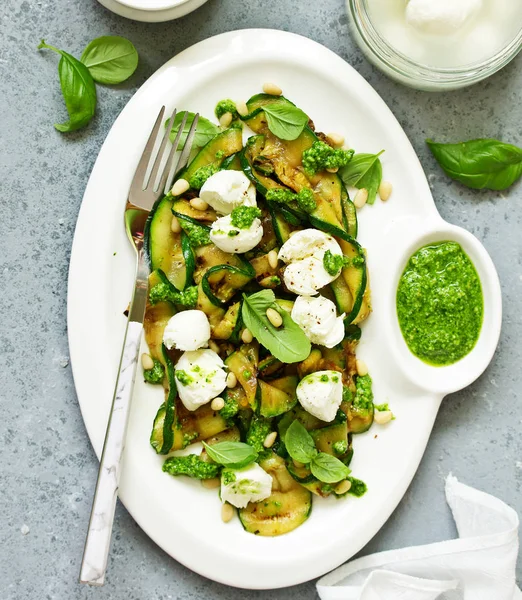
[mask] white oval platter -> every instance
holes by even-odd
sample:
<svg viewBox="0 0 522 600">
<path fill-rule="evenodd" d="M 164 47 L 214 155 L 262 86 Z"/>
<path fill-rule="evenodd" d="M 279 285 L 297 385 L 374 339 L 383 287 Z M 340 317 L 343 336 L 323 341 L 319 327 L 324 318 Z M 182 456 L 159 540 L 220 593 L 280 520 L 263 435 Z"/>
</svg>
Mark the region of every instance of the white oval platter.
<svg viewBox="0 0 522 600">
<path fill-rule="evenodd" d="M 197 111 L 211 117 L 216 102 L 223 98 L 248 99 L 267 81 L 278 83 L 290 99 L 312 117 L 318 130 L 340 132 L 358 152 L 386 151 L 382 158 L 385 178 L 393 182 L 393 194 L 388 202 L 364 207 L 360 212 L 359 240 L 368 252 L 374 311 L 364 326 L 358 355 L 368 363 L 373 380 L 376 402 L 389 402 L 397 418 L 391 424 L 354 437 L 353 475 L 368 483 L 368 492 L 362 499 L 316 499 L 310 519 L 292 533 L 274 538 L 264 538 L 245 533 L 237 519 L 226 525 L 220 518 L 221 507 L 215 490 L 205 490 L 197 481 L 171 477 L 161 471 L 162 460 L 149 446 L 150 427 L 164 393 L 155 386 L 146 386 L 138 374 L 129 426 L 120 491 L 121 500 L 144 531 L 172 557 L 200 574 L 222 583 L 245 588 L 264 589 L 294 585 L 321 575 L 350 558 L 377 533 L 402 498 L 420 462 L 443 396 L 472 382 L 485 369 L 495 350 L 500 330 L 501 304 L 499 281 L 491 260 L 478 240 L 470 234 L 443 221 L 437 212 L 424 172 L 402 128 L 377 93 L 352 67 L 325 47 L 297 35 L 274 30 L 246 30 L 227 33 L 201 42 L 170 60 L 141 87 L 116 120 L 100 152 L 86 189 L 73 242 L 69 281 L 68 312 L 69 341 L 75 383 L 85 425 L 98 457 L 101 451 L 126 321 L 123 313 L 129 301 L 134 275 L 134 258 L 123 228 L 123 209 L 133 173 L 160 106 Z M 448 239 L 457 240 L 473 260 L 484 286 L 485 322 L 477 347 L 457 365 L 437 369 L 426 365 L 409 354 L 398 327 L 395 310 L 396 284 L 410 254 L 425 243 Z"/>
</svg>

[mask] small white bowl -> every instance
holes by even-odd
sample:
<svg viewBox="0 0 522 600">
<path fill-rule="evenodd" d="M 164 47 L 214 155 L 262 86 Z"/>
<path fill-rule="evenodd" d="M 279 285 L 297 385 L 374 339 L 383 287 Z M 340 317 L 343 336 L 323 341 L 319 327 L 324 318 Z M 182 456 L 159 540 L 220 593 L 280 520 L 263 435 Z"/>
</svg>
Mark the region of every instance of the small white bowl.
<svg viewBox="0 0 522 600">
<path fill-rule="evenodd" d="M 203 5 L 208 0 L 98 0 L 104 7 L 120 16 L 137 21 L 146 22 L 163 22 L 179 18 L 188 14 Z"/>
<path fill-rule="evenodd" d="M 118 3 L 133 9 L 145 11 L 155 11 L 171 9 L 177 7 L 190 1 L 191 0 L 116 0 Z"/>
</svg>

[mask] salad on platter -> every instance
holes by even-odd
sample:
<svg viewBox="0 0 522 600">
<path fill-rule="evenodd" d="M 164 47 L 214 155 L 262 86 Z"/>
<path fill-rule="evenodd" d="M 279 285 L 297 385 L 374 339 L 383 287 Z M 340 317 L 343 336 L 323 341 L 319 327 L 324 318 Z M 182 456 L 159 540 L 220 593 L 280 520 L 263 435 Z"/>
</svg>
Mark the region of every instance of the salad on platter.
<svg viewBox="0 0 522 600">
<path fill-rule="evenodd" d="M 223 521 L 231 521 L 236 511 L 246 532 L 270 537 L 293 531 L 310 516 L 313 498 L 362 496 L 367 489 L 363 481 L 353 476 L 349 467 L 354 451 L 354 436 L 367 431 L 374 422 L 384 425 L 394 418 L 387 405 L 375 406 L 367 365 L 355 356 L 361 330 L 358 325 L 372 313 L 366 252 L 357 239 L 357 209 L 375 200 L 377 193 L 386 201 L 392 186 L 383 181 L 379 154 L 358 154 L 344 147 L 341 135 L 318 133 L 307 114 L 281 95 L 279 87 L 270 84 L 247 102 L 220 101 L 215 108 L 220 127 L 200 116 L 195 139 L 197 149 L 187 167 L 178 174 L 171 191 L 156 203 L 147 222 L 145 237 L 151 272 L 144 330 L 149 352 L 141 356 L 145 381 L 164 386 L 166 396 L 154 419 L 150 443 L 156 454 L 167 455 L 162 467 L 166 474 L 200 479 L 204 487 L 219 490 Z M 173 137 L 185 119 L 186 132 L 196 115 L 179 113 L 173 125 Z M 356 189 L 353 203 L 347 189 Z"/>
</svg>

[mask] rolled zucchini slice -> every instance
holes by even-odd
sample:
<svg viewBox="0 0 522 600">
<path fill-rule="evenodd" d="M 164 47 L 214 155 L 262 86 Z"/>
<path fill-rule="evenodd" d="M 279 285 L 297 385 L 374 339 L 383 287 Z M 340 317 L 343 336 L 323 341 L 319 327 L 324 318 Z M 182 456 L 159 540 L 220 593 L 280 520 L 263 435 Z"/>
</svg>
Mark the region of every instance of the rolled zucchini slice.
<svg viewBox="0 0 522 600">
<path fill-rule="evenodd" d="M 312 505 L 312 497 L 310 492 L 293 479 L 286 468 L 285 461 L 273 453 L 270 457 L 260 462 L 260 466 L 274 479 L 273 493 L 266 499 L 257 503 L 249 503 L 247 507 L 239 510 L 239 518 L 245 530 L 256 535 L 273 537 L 292 531 L 305 522 L 311 513 Z"/>
</svg>

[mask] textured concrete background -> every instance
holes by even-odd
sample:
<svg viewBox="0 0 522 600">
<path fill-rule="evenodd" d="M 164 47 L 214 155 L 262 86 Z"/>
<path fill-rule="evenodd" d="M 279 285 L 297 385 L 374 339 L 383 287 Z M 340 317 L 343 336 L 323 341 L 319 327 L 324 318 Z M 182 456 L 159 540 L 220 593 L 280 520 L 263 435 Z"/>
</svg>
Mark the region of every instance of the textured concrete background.
<svg viewBox="0 0 522 600">
<path fill-rule="evenodd" d="M 498 267 L 504 295 L 504 326 L 499 349 L 488 371 L 472 387 L 445 399 L 428 448 L 413 484 L 390 520 L 365 549 L 364 553 L 442 540 L 456 534 L 443 494 L 443 478 L 451 471 L 465 482 L 496 494 L 522 513 L 522 412 L 520 404 L 522 346 L 521 185 L 515 186 L 507 195 L 472 192 L 445 179 L 423 144 L 426 136 L 449 142 L 490 135 L 521 145 L 522 55 L 493 78 L 467 90 L 439 95 L 417 92 L 393 83 L 368 64 L 349 37 L 343 0 L 297 3 L 290 0 L 212 0 L 193 14 L 172 23 L 150 25 L 132 22 L 111 14 L 94 0 L 4 0 L 0 4 L 0 191 L 1 219 L 0 363 L 1 367 L 0 435 L 0 599 L 5 600 L 70 600 L 92 598 L 117 600 L 315 598 L 313 583 L 273 592 L 245 592 L 216 584 L 185 569 L 155 546 L 120 505 L 117 511 L 107 586 L 93 591 L 76 584 L 97 466 L 78 408 L 68 358 L 66 330 L 66 286 L 68 263 L 76 219 L 86 182 L 101 145 L 118 113 L 137 89 L 166 60 L 193 43 L 225 31 L 250 27 L 283 28 L 312 38 L 344 57 L 378 90 L 405 128 L 428 174 L 440 213 L 449 221 L 468 228 L 482 240 Z M 98 87 L 99 107 L 92 125 L 77 134 L 61 135 L 51 125 L 65 116 L 58 81 L 56 55 L 35 51 L 41 37 L 79 57 L 88 40 L 104 34 L 119 34 L 133 40 L 140 54 L 140 66 L 130 81 L 113 89 Z"/>
</svg>

